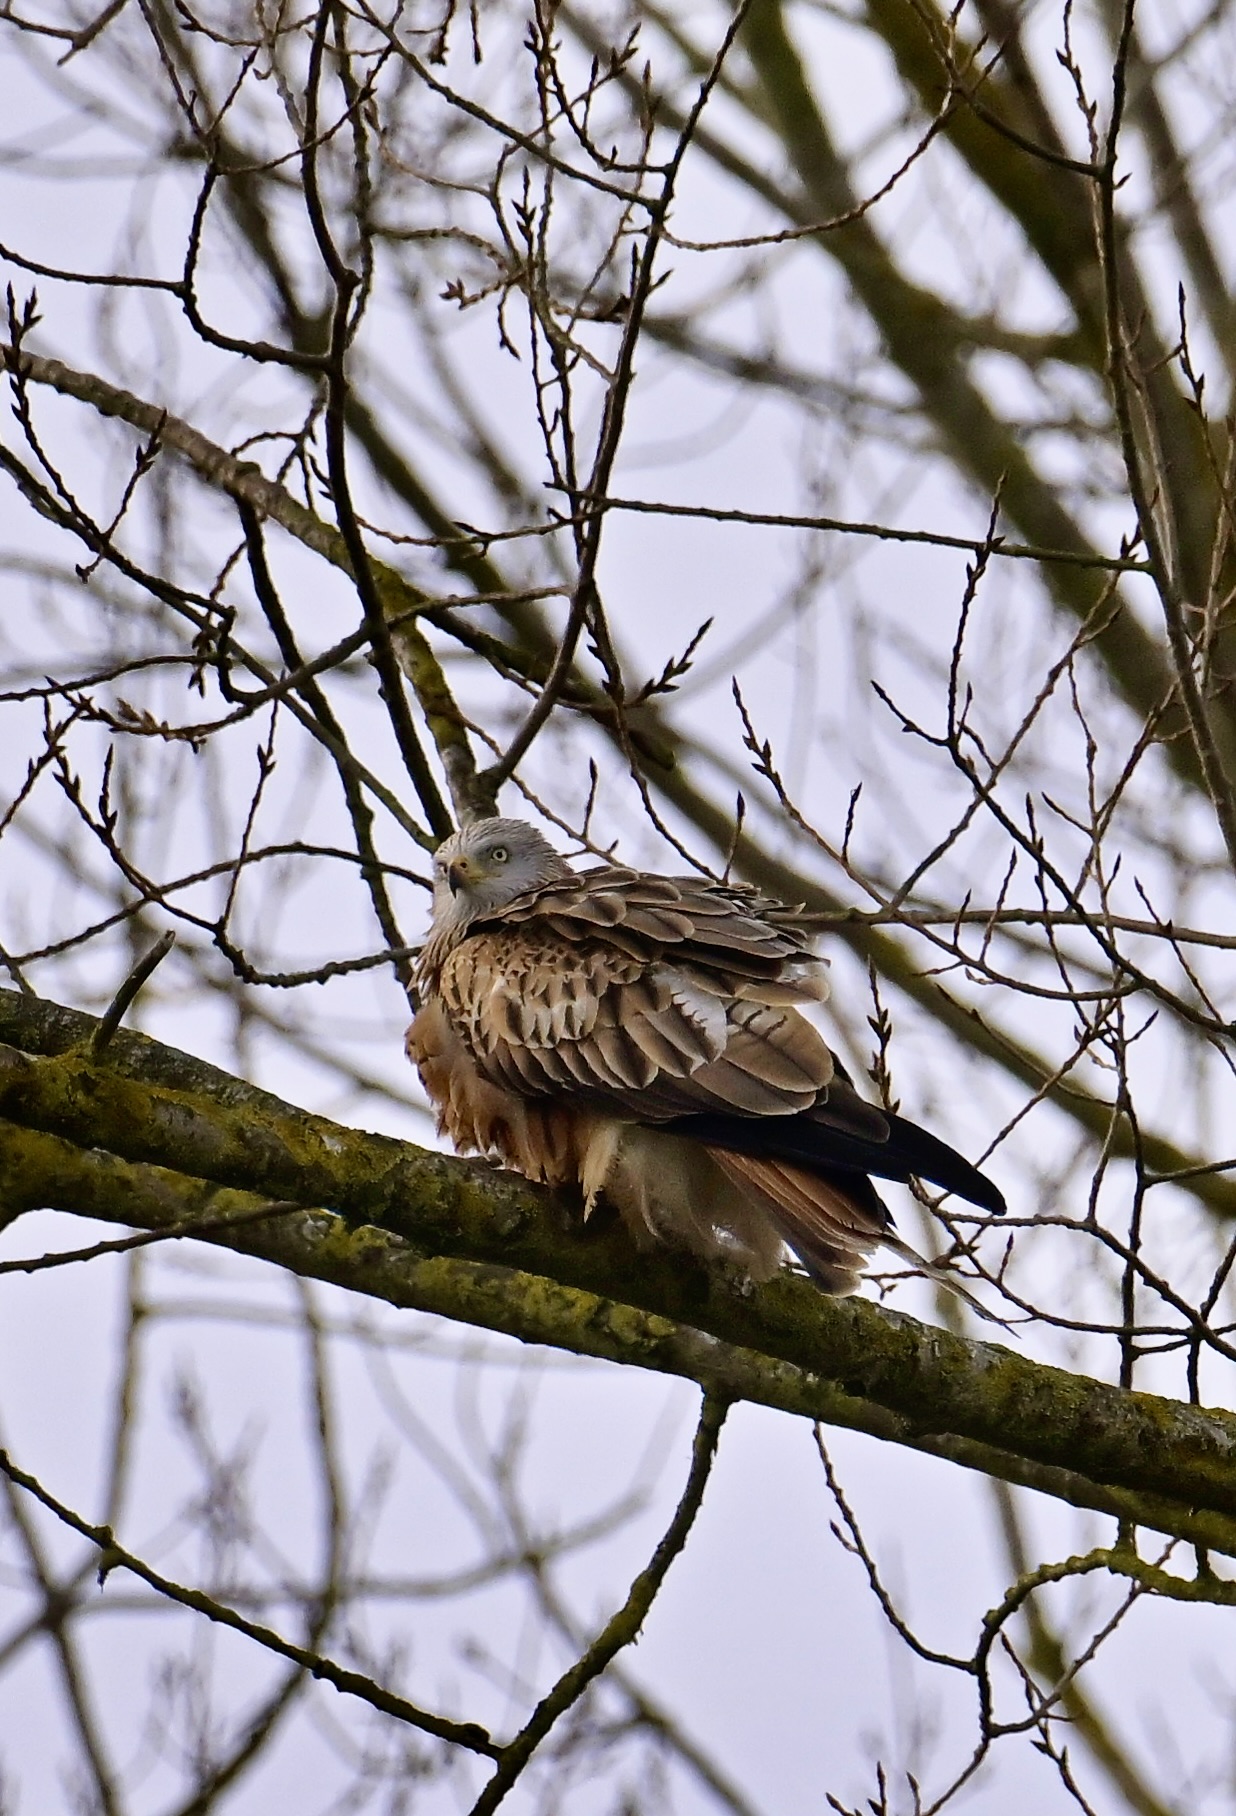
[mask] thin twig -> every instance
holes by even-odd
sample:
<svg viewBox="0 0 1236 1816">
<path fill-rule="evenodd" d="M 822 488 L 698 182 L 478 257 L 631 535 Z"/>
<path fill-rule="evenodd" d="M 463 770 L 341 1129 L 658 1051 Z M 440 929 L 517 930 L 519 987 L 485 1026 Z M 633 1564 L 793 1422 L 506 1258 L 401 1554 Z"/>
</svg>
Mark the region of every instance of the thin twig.
<svg viewBox="0 0 1236 1816">
<path fill-rule="evenodd" d="M 91 1041 L 90 1049 L 92 1057 L 97 1058 L 105 1051 L 117 1031 L 126 1012 L 145 983 L 172 949 L 176 940 L 175 931 L 168 929 L 129 973 L 100 1021 Z"/>
<path fill-rule="evenodd" d="M 283 1638 L 276 1632 L 250 1620 L 216 1598 L 168 1579 L 118 1542 L 110 1526 L 92 1524 L 49 1492 L 36 1477 L 21 1469 L 4 1449 L 0 1449 L 0 1471 L 16 1486 L 28 1493 L 60 1522 L 92 1543 L 100 1552 L 98 1571 L 101 1587 L 114 1569 L 125 1568 L 162 1596 L 244 1636 L 269 1651 L 293 1661 L 313 1677 L 403 1723 L 485 1757 L 499 1759 L 502 1750 L 479 1723 L 459 1723 L 424 1710 L 367 1677 Z"/>
<path fill-rule="evenodd" d="M 702 1502 L 729 1402 L 705 1395 L 696 1432 L 688 1480 L 672 1520 L 645 1570 L 635 1580 L 625 1602 L 589 1647 L 541 1701 L 521 1731 L 499 1752 L 497 1769 L 474 1804 L 469 1816 L 490 1816 L 512 1788 L 534 1752 L 562 1714 L 580 1698 L 620 1650 L 636 1640 L 669 1569 L 686 1542 Z"/>
</svg>

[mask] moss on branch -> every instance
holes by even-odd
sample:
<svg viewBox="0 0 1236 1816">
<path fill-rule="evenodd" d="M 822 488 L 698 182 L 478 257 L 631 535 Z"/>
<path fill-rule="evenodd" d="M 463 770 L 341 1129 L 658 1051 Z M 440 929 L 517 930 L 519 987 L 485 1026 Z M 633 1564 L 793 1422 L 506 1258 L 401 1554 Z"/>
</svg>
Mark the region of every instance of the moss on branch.
<svg viewBox="0 0 1236 1816">
<path fill-rule="evenodd" d="M 153 1166 L 127 1162 L 101 1150 L 86 1151 L 61 1138 L 0 1122 L 0 1174 L 6 1202 L 17 1209 L 40 1203 L 172 1237 L 195 1237 L 347 1290 L 572 1353 L 689 1379 L 720 1398 L 745 1400 L 884 1439 L 1136 1524 L 1152 1527 L 1213 1550 L 1236 1555 L 1236 1518 L 1162 1497 L 1092 1481 L 1078 1471 L 1045 1465 L 1003 1449 L 941 1431 L 921 1430 L 889 1408 L 857 1396 L 810 1368 L 717 1338 L 692 1325 L 556 1279 L 497 1265 L 426 1253 L 407 1237 L 318 1210 L 285 1209 L 257 1223 L 262 1198 Z"/>
<path fill-rule="evenodd" d="M 101 1064 L 85 1051 L 94 1019 L 0 991 L 0 1118 L 0 1176 L 7 1210 L 52 1206 L 142 1228 L 184 1233 L 206 1218 L 210 1240 L 357 1291 L 542 1343 L 694 1379 L 709 1390 L 857 1429 L 1236 1555 L 1236 1418 L 1067 1373 L 993 1344 L 971 1342 L 860 1300 L 832 1300 L 788 1274 L 745 1299 L 724 1276 L 669 1253 L 638 1255 L 617 1223 L 584 1232 L 573 1207 L 515 1177 L 312 1116 L 182 1053 L 122 1032 Z M 303 1207 L 263 1223 L 251 1221 L 263 1198 Z M 249 1220 L 225 1231 L 217 1223 L 232 1214 Z"/>
</svg>

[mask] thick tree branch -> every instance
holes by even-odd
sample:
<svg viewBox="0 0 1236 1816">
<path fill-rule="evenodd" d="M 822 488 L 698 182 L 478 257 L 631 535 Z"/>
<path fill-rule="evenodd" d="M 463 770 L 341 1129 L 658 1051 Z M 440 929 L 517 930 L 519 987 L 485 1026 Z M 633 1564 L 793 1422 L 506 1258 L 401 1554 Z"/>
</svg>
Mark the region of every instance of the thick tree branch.
<svg viewBox="0 0 1236 1816">
<path fill-rule="evenodd" d="M 584 1233 L 568 1205 L 516 1178 L 315 1117 L 137 1034 L 119 1033 L 104 1065 L 91 1061 L 85 1048 L 94 1020 L 4 991 L 10 1041 L 24 1026 L 27 1045 L 60 1048 L 43 1056 L 10 1044 L 0 1050 L 0 1176 L 7 1212 L 47 1205 L 149 1229 L 242 1215 L 274 1197 L 306 1208 L 268 1222 L 249 1222 L 208 1239 L 348 1288 L 557 1347 L 691 1378 L 707 1390 L 855 1428 L 1236 1556 L 1236 1416 L 1129 1391 L 1041 1364 L 996 1345 L 970 1342 L 862 1300 L 831 1300 L 788 1273 L 747 1300 L 724 1276 L 685 1264 L 681 1256 L 635 1254 L 620 1226 Z"/>
</svg>

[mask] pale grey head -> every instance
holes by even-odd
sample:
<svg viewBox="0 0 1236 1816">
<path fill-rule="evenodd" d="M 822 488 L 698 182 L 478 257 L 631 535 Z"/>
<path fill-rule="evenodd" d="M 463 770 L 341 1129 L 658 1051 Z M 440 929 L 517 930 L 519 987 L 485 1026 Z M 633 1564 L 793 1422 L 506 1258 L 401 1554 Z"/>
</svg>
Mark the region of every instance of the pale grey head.
<svg viewBox="0 0 1236 1816">
<path fill-rule="evenodd" d="M 447 838 L 433 855 L 434 889 L 432 920 L 420 967 L 422 974 L 434 972 L 474 921 L 499 911 L 521 893 L 572 873 L 569 865 L 534 826 L 519 820 L 495 817 L 476 821 Z"/>
</svg>

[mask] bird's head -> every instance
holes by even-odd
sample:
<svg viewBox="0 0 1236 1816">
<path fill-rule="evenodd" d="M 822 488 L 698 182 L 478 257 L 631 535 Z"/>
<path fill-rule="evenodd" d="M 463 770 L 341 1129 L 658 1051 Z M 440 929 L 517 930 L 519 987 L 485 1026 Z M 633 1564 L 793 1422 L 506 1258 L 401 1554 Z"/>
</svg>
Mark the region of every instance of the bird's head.
<svg viewBox="0 0 1236 1816">
<path fill-rule="evenodd" d="M 452 944 L 473 921 L 498 911 L 523 892 L 572 873 L 569 866 L 536 828 L 523 821 L 496 817 L 483 819 L 462 828 L 439 846 L 433 858 L 434 888 L 432 938 Z"/>
</svg>

